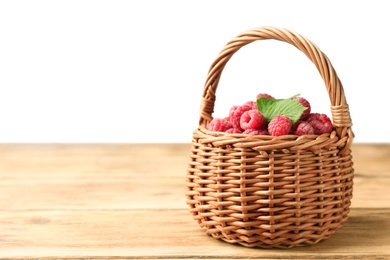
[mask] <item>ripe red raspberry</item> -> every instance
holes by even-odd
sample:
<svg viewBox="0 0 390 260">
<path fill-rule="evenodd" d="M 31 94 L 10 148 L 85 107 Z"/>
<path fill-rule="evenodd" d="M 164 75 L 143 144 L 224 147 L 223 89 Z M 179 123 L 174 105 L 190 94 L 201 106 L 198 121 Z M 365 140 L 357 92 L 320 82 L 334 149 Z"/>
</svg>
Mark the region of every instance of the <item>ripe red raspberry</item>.
<svg viewBox="0 0 390 260">
<path fill-rule="evenodd" d="M 243 106 L 248 106 L 252 108 L 250 109 L 258 109 L 257 104 L 257 102 L 255 101 L 248 101 L 244 103 Z"/>
<path fill-rule="evenodd" d="M 247 111 L 252 109 L 252 107 L 250 106 L 245 105 L 239 106 L 240 105 L 236 105 L 232 107 L 231 108 L 229 112 L 229 119 L 232 126 L 239 129 L 241 128 L 240 123 L 240 119 L 243 113 Z"/>
<path fill-rule="evenodd" d="M 289 133 L 292 127 L 292 123 L 288 116 L 279 115 L 277 116 L 276 116 L 269 122 L 268 127 L 268 131 L 270 135 L 274 136 L 278 136 L 285 135 Z"/>
<path fill-rule="evenodd" d="M 242 133 L 242 130 L 237 128 L 230 128 L 225 131 L 227 133 Z"/>
<path fill-rule="evenodd" d="M 301 120 L 299 120 L 294 124 L 293 124 L 290 130 L 290 134 L 295 134 L 295 132 L 298 126 L 301 122 L 305 122 Z"/>
<path fill-rule="evenodd" d="M 333 129 L 333 125 L 331 120 L 326 114 L 316 113 L 312 113 L 308 116 L 307 120 L 311 125 L 314 129 L 314 133 L 317 134 L 331 133 Z"/>
<path fill-rule="evenodd" d="M 206 128 L 211 131 L 224 132 L 225 132 L 227 129 L 232 128 L 232 126 L 228 118 L 215 118 L 208 124 L 207 124 Z"/>
<path fill-rule="evenodd" d="M 263 97 L 263 98 L 274 99 L 276 99 L 274 97 L 269 94 L 265 93 L 259 93 L 258 95 L 257 93 L 256 100 Z"/>
<path fill-rule="evenodd" d="M 310 123 L 305 121 L 300 121 L 296 126 L 296 130 L 295 128 L 294 134 L 299 135 L 303 135 L 314 134 L 314 129 Z"/>
<path fill-rule="evenodd" d="M 256 135 L 268 135 L 268 131 L 265 129 L 248 129 L 244 131 L 243 134 Z"/>
<path fill-rule="evenodd" d="M 300 118 L 300 120 L 306 120 L 309 115 L 311 112 L 311 106 L 308 100 L 300 96 L 296 96 L 298 97 L 294 97 L 293 100 L 295 100 L 299 102 L 305 107 L 306 107 L 306 110 L 304 110 Z"/>
<path fill-rule="evenodd" d="M 252 110 L 245 111 L 242 115 L 240 119 L 240 125 L 243 130 L 252 129 L 260 129 L 265 128 L 267 122 L 265 117 L 262 115 L 260 111 L 256 109 L 252 109 Z"/>
</svg>

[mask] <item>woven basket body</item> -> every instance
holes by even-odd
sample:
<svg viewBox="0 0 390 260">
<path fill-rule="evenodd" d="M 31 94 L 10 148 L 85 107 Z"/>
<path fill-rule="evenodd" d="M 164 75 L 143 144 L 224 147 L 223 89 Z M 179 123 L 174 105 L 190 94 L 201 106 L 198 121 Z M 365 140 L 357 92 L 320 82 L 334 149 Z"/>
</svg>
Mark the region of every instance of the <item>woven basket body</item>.
<svg viewBox="0 0 390 260">
<path fill-rule="evenodd" d="M 312 245 L 328 238 L 340 228 L 347 219 L 351 202 L 353 186 L 353 165 L 350 147 L 353 139 L 352 125 L 349 110 L 342 85 L 328 58 L 311 42 L 299 34 L 283 28 L 267 27 L 260 27 L 243 33 L 228 43 L 218 56 L 210 68 L 205 85 L 201 103 L 199 127 L 194 131 L 186 179 L 187 189 L 187 203 L 195 220 L 210 235 L 215 238 L 249 247 L 270 248 L 289 248 L 297 246 Z M 330 134 L 297 136 L 289 135 L 276 137 L 265 135 L 230 134 L 205 130 L 206 126 L 212 119 L 216 90 L 223 68 L 232 55 L 243 46 L 251 42 L 265 39 L 271 39 L 283 41 L 294 46 L 304 53 L 316 66 L 324 81 L 331 103 L 332 121 L 334 128 Z"/>
</svg>

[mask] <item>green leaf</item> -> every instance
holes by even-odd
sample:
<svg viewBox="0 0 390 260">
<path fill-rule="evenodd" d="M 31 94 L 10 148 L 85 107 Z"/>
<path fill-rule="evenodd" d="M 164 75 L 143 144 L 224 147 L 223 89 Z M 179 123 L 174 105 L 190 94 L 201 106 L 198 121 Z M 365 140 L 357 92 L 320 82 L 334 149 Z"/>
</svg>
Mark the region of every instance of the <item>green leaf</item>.
<svg viewBox="0 0 390 260">
<path fill-rule="evenodd" d="M 287 99 L 270 99 L 262 97 L 257 100 L 257 106 L 259 110 L 264 116 L 268 122 L 272 120 L 275 116 L 282 115 L 289 117 L 293 124 L 297 122 L 302 114 L 307 108 L 303 106 L 300 102 L 292 99 L 291 98 Z"/>
</svg>

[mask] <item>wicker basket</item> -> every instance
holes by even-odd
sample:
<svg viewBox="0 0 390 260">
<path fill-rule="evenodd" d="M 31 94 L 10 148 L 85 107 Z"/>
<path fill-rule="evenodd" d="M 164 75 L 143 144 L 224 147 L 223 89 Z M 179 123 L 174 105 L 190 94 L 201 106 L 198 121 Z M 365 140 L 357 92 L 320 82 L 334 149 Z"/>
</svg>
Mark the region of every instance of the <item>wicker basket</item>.
<svg viewBox="0 0 390 260">
<path fill-rule="evenodd" d="M 229 42 L 211 65 L 205 85 L 201 103 L 199 127 L 194 131 L 186 179 L 187 193 L 187 203 L 194 218 L 207 234 L 215 238 L 249 247 L 268 248 L 289 248 L 297 246 L 313 245 L 329 237 L 342 227 L 343 223 L 347 220 L 352 196 L 354 171 L 350 146 L 354 138 L 349 110 L 342 85 L 328 58 L 321 52 L 317 46 L 304 37 L 285 28 L 269 27 L 260 27 L 242 33 Z M 303 52 L 314 63 L 323 79 L 330 98 L 333 130 L 330 134 L 314 135 L 287 135 L 276 137 L 264 135 L 229 134 L 221 132 L 207 131 L 206 126 L 212 119 L 216 90 L 223 68 L 235 52 L 245 45 L 257 40 L 274 39 L 291 44 Z"/>
</svg>

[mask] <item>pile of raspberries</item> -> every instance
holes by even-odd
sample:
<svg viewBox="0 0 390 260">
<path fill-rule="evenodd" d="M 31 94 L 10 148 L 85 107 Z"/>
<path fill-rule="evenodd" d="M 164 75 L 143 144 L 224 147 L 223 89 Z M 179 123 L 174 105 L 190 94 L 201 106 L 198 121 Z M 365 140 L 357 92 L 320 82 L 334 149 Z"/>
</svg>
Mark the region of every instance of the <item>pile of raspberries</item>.
<svg viewBox="0 0 390 260">
<path fill-rule="evenodd" d="M 301 103 L 307 109 L 305 109 L 297 122 L 294 125 L 288 116 L 282 115 L 277 115 L 268 122 L 261 112 L 258 109 L 256 101 L 248 101 L 241 105 L 236 105 L 232 106 L 227 117 L 223 118 L 214 118 L 211 122 L 207 124 L 206 128 L 211 131 L 256 135 L 265 135 L 278 136 L 290 134 L 297 135 L 309 135 L 313 134 L 318 135 L 326 133 L 330 133 L 334 128 L 330 119 L 326 114 L 318 113 L 312 113 L 310 103 L 304 98 L 300 96 L 296 96 L 291 99 L 293 99 Z M 256 100 L 260 98 L 265 98 L 274 99 L 274 97 L 266 93 L 261 93 L 256 96 Z"/>
</svg>

